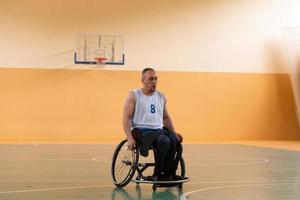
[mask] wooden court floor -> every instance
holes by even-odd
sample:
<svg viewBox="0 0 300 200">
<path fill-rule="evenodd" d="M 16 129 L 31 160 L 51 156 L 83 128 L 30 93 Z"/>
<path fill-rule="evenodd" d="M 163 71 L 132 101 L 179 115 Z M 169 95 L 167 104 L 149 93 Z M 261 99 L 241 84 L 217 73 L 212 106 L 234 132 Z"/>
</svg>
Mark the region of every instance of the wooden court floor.
<svg viewBox="0 0 300 200">
<path fill-rule="evenodd" d="M 191 181 L 185 184 L 182 192 L 175 188 L 160 188 L 154 193 L 150 185 L 142 184 L 138 186 L 133 182 L 122 189 L 116 188 L 112 183 L 110 172 L 111 159 L 115 144 L 47 144 L 20 145 L 4 144 L 0 145 L 0 200 L 26 199 L 31 200 L 39 199 L 48 200 L 87 199 L 91 200 L 110 199 L 164 199 L 227 200 L 300 200 L 300 152 L 292 149 L 274 148 L 275 144 L 267 147 L 262 143 L 257 146 L 250 144 L 184 144 L 184 156 L 186 163 L 187 176 L 191 177 Z"/>
</svg>

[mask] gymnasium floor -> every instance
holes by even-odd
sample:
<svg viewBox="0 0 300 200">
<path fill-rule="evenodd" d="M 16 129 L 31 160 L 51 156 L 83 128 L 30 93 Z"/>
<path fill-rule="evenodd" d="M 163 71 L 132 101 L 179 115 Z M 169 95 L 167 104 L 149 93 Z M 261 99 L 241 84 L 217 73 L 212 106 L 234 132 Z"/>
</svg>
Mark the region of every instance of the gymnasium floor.
<svg viewBox="0 0 300 200">
<path fill-rule="evenodd" d="M 116 145 L 106 144 L 47 144 L 19 145 L 4 144 L 0 146 L 0 200 L 25 199 L 59 200 L 78 199 L 92 200 L 109 199 L 162 199 L 167 200 L 171 199 L 222 200 L 300 200 L 300 151 L 270 148 L 250 145 L 232 144 L 185 144 L 184 158 L 186 162 L 187 176 L 191 177 L 191 181 L 185 184 L 182 193 L 175 188 L 160 188 L 153 193 L 151 185 L 142 184 L 138 186 L 132 182 L 123 189 L 116 189 L 111 181 L 110 172 L 111 157 Z"/>
</svg>

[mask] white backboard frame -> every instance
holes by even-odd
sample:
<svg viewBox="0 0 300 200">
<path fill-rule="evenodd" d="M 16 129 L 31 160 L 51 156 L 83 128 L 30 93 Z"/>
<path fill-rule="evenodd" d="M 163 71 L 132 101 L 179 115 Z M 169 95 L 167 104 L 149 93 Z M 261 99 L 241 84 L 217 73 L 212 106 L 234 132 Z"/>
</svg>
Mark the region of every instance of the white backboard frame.
<svg viewBox="0 0 300 200">
<path fill-rule="evenodd" d="M 81 34 L 76 34 L 76 44 L 74 56 L 74 64 L 97 64 L 97 60 L 94 58 L 106 58 L 104 65 L 125 65 L 124 42 L 124 36 L 120 35 L 116 35 L 94 34 L 85 33 Z"/>
</svg>

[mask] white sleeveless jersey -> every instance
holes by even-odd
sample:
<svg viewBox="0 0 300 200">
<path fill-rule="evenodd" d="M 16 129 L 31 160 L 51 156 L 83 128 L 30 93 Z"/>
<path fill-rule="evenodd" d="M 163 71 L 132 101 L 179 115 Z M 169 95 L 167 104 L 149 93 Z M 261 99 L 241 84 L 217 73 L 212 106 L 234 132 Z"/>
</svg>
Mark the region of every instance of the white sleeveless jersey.
<svg viewBox="0 0 300 200">
<path fill-rule="evenodd" d="M 136 103 L 135 104 L 135 109 L 132 121 L 131 120 L 133 129 L 134 128 L 153 129 L 162 129 L 163 127 L 163 113 L 165 102 L 165 98 L 163 94 L 157 91 L 151 96 L 144 95 L 142 91 L 142 89 L 137 89 L 133 91 L 135 96 Z"/>
</svg>

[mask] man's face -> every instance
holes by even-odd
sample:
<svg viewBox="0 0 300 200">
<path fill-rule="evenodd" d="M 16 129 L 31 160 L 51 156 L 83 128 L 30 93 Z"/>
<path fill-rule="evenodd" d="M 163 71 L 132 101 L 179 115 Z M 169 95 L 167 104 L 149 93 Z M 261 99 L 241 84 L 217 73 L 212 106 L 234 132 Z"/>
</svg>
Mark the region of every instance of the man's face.
<svg viewBox="0 0 300 200">
<path fill-rule="evenodd" d="M 144 86 L 144 88 L 150 92 L 155 92 L 156 90 L 157 80 L 158 76 L 157 78 L 155 71 L 150 70 L 148 71 L 144 74 L 142 78 L 142 82 Z"/>
</svg>

